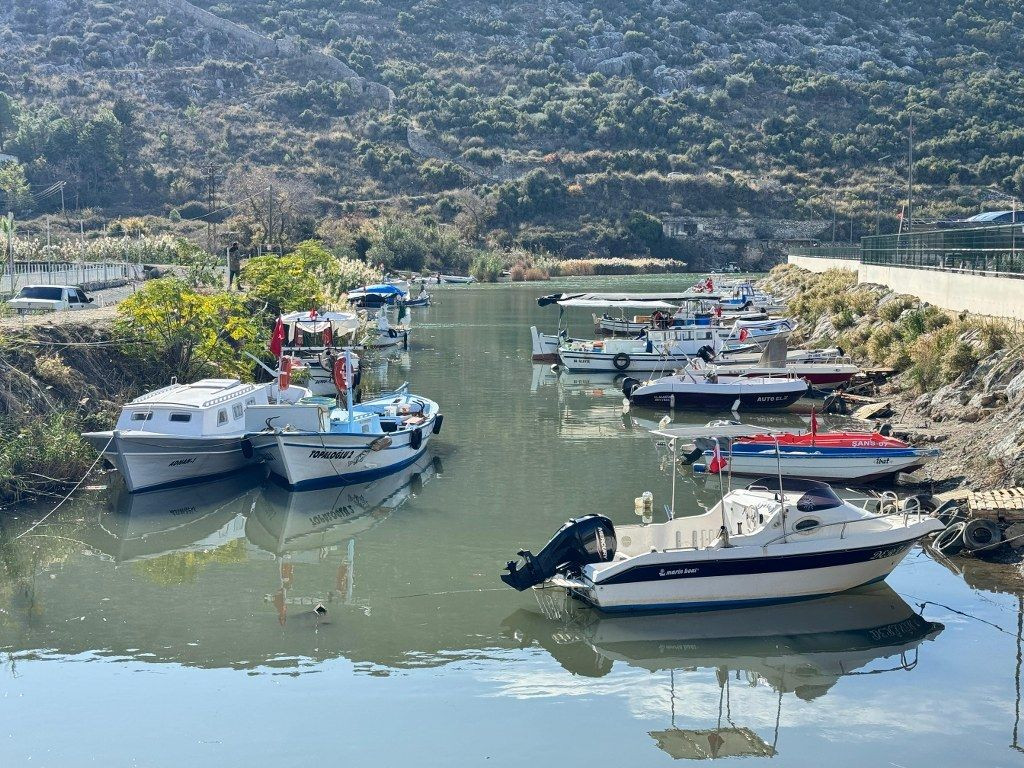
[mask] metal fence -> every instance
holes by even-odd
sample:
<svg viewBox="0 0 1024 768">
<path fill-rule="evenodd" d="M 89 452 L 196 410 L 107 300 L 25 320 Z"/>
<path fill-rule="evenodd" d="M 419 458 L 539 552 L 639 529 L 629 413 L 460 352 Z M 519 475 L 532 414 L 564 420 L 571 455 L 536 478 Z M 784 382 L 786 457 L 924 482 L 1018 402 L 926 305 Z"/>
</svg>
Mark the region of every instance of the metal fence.
<svg viewBox="0 0 1024 768">
<path fill-rule="evenodd" d="M 937 229 L 926 231 L 864 237 L 861 242 L 861 261 L 866 264 L 1017 277 L 1024 277 L 1024 225 L 1019 223 L 985 227 Z"/>
<path fill-rule="evenodd" d="M 13 276 L 6 265 L 1 265 L 4 271 L 0 276 L 0 294 L 7 295 L 13 294 L 26 285 L 61 285 L 78 286 L 89 289 L 126 281 L 143 279 L 143 265 L 117 262 L 15 262 Z"/>
<path fill-rule="evenodd" d="M 843 259 L 860 261 L 862 248 L 858 245 L 846 245 L 822 244 L 824 245 L 790 246 L 788 250 L 789 255 L 815 258 L 832 259 Z"/>
</svg>

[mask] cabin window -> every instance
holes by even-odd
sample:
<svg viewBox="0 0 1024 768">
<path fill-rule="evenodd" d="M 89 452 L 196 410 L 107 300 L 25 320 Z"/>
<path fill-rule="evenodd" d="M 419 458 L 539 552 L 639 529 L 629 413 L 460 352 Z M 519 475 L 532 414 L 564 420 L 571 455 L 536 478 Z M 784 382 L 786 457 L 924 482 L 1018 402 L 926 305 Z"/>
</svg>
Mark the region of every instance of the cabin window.
<svg viewBox="0 0 1024 768">
<path fill-rule="evenodd" d="M 151 412 L 136 412 L 132 414 L 131 419 L 133 421 L 147 421 L 152 419 L 153 413 Z"/>
<path fill-rule="evenodd" d="M 255 398 L 249 398 L 245 401 L 246 405 L 254 405 L 255 403 Z"/>
<path fill-rule="evenodd" d="M 228 414 L 226 409 L 219 409 L 217 419 L 217 425 L 220 426 L 228 423 Z"/>
<path fill-rule="evenodd" d="M 711 339 L 713 335 L 709 332 L 704 332 L 700 334 L 700 338 L 705 339 Z"/>
<path fill-rule="evenodd" d="M 817 518 L 803 518 L 794 524 L 794 530 L 800 533 L 808 533 L 815 530 L 820 527 L 821 523 Z"/>
<path fill-rule="evenodd" d="M 191 414 L 187 413 L 172 413 L 169 417 L 169 422 L 189 422 L 191 419 Z"/>
<path fill-rule="evenodd" d="M 233 416 L 235 420 L 242 418 L 243 414 L 243 408 L 242 404 L 233 404 L 232 410 Z"/>
</svg>

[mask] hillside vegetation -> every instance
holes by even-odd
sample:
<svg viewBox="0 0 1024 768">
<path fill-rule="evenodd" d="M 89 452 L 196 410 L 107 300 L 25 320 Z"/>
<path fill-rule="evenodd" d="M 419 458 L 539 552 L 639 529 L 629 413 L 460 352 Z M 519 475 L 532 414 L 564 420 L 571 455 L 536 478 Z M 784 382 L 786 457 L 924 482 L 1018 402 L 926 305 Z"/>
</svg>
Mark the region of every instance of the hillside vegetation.
<svg viewBox="0 0 1024 768">
<path fill-rule="evenodd" d="M 905 175 L 907 125 L 914 115 L 919 217 L 975 212 L 984 201 L 984 186 L 1024 195 L 1024 9 L 1014 0 L 880 0 L 759 2 L 707 0 L 494 2 L 422 0 L 195 0 L 16 0 L 0 9 L 0 151 L 18 158 L 0 171 L 0 196 L 26 216 L 61 210 L 51 184 L 65 180 L 65 206 L 93 209 L 99 220 L 121 212 L 169 217 L 182 228 L 206 215 L 206 165 L 212 164 L 220 190 L 215 218 L 228 220 L 226 236 L 263 237 L 260 206 L 275 205 L 290 223 L 278 236 L 297 241 L 310 235 L 317 218 L 371 215 L 399 207 L 441 223 L 456 223 L 463 236 L 565 255 L 690 257 L 683 247 L 635 225 L 635 211 L 830 218 L 832 200 L 859 233 L 893 226 Z"/>
</svg>

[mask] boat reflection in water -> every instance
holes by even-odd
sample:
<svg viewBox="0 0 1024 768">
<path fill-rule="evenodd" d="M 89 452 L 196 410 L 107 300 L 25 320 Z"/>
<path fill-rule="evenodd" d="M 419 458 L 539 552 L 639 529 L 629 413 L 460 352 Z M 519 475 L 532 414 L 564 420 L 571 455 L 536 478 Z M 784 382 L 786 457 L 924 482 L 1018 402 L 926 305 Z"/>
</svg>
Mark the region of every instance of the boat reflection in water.
<svg viewBox="0 0 1024 768">
<path fill-rule="evenodd" d="M 945 627 L 919 615 L 884 582 L 824 599 L 755 608 L 703 612 L 698 619 L 685 614 L 616 617 L 592 611 L 564 598 L 562 590 L 537 590 L 541 612 L 520 610 L 504 622 L 522 645 L 540 644 L 567 672 L 599 678 L 609 674 L 617 662 L 655 672 L 669 672 L 670 727 L 649 732 L 658 747 L 677 760 L 776 755 L 784 695 L 791 694 L 806 702 L 825 696 L 843 677 L 914 669 L 922 641 L 934 639 Z M 767 740 L 750 728 L 734 724 L 729 716 L 731 680 L 743 678 L 744 687 L 769 686 L 778 696 L 775 730 Z M 675 696 L 676 672 L 692 673 L 711 669 L 719 691 L 717 724 L 712 728 L 690 729 L 677 724 L 685 718 L 687 703 Z"/>
<path fill-rule="evenodd" d="M 153 558 L 172 552 L 207 552 L 244 536 L 244 517 L 258 493 L 265 474 L 262 468 L 254 467 L 218 479 L 170 488 L 130 493 L 119 478 L 110 487 L 105 508 L 101 508 L 95 524 L 84 528 L 81 535 L 84 541 L 117 563 Z"/>
<path fill-rule="evenodd" d="M 249 541 L 274 556 L 279 565 L 280 587 L 264 598 L 275 607 L 281 626 L 287 623 L 290 606 L 303 606 L 302 615 L 314 619 L 327 612 L 324 603 L 339 602 L 353 604 L 356 537 L 372 528 L 422 490 L 423 484 L 441 472 L 441 458 L 424 454 L 413 464 L 399 472 L 366 483 L 308 491 L 289 491 L 274 483 L 268 483 L 254 505 L 245 525 L 245 534 Z M 296 593 L 296 564 L 320 565 L 339 550 L 343 554 L 337 566 L 334 582 L 325 590 L 303 595 Z"/>
</svg>

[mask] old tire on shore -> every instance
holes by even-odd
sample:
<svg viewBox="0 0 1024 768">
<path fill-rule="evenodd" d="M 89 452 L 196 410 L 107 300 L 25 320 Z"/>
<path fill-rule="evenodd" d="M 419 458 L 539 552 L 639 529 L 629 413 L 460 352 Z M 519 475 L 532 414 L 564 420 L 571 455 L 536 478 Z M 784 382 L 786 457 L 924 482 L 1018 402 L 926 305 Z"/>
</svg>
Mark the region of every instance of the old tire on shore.
<svg viewBox="0 0 1024 768">
<path fill-rule="evenodd" d="M 962 512 L 959 501 L 954 500 L 949 500 L 943 504 L 934 512 L 934 516 L 947 527 L 961 518 Z"/>
<path fill-rule="evenodd" d="M 963 550 L 964 546 L 963 537 L 963 532 L 966 525 L 964 522 L 958 522 L 949 526 L 938 534 L 932 542 L 932 547 L 937 551 L 944 555 L 950 557 L 954 556 Z"/>
<path fill-rule="evenodd" d="M 1002 541 L 1002 531 L 997 524 L 990 520 L 984 519 L 973 519 L 965 524 L 963 535 L 964 547 L 971 552 L 995 549 Z"/>
</svg>

